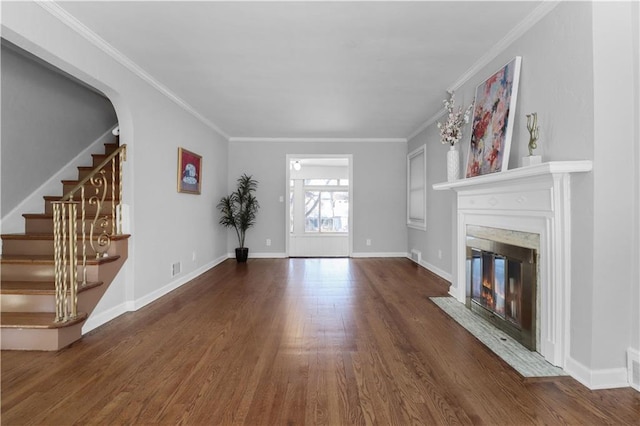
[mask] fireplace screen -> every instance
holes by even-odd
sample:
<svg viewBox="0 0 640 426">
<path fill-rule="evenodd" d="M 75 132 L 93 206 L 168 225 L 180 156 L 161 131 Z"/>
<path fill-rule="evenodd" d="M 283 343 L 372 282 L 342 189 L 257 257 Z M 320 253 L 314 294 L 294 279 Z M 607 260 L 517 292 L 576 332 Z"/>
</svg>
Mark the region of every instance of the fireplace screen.
<svg viewBox="0 0 640 426">
<path fill-rule="evenodd" d="M 467 241 L 467 307 L 489 320 L 531 350 L 535 350 L 536 269 L 536 255 L 535 250 L 468 236 Z"/>
</svg>

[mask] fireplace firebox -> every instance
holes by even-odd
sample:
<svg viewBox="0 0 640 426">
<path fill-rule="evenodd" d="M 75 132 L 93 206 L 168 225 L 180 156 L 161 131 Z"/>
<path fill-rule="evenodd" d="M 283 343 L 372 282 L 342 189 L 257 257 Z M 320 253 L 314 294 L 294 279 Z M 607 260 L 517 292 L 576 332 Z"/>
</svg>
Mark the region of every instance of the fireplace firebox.
<svg viewBox="0 0 640 426">
<path fill-rule="evenodd" d="M 532 351 L 536 350 L 536 331 L 537 257 L 536 250 L 468 235 L 466 239 L 467 247 L 467 293 L 466 306 L 511 336 Z"/>
</svg>

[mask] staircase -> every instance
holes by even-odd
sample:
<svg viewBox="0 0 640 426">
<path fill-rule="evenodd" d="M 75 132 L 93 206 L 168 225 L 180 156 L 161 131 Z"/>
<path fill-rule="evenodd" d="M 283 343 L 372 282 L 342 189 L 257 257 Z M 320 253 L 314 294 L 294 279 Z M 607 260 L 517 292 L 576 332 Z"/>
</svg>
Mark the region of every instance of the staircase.
<svg viewBox="0 0 640 426">
<path fill-rule="evenodd" d="M 78 180 L 62 181 L 63 196 L 44 196 L 44 213 L 25 214 L 25 234 L 2 234 L 2 255 L 0 259 L 0 325 L 1 349 L 22 350 L 58 350 L 82 338 L 82 326 L 126 260 L 128 252 L 128 235 L 123 235 L 116 216 L 122 195 L 121 170 L 126 147 L 120 147 L 116 138 L 116 143 L 105 144 L 104 153 L 93 154 L 93 166 L 78 167 Z M 76 210 L 70 219 L 57 214 L 71 205 Z"/>
</svg>

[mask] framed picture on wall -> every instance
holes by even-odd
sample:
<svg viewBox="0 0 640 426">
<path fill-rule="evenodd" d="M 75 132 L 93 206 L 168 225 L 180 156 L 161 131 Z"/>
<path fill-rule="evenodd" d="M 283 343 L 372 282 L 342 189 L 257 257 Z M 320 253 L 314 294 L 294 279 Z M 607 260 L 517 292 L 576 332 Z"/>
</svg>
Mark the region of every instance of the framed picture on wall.
<svg viewBox="0 0 640 426">
<path fill-rule="evenodd" d="M 178 162 L 177 185 L 178 192 L 197 194 L 201 194 L 202 161 L 202 157 L 190 151 L 179 147 L 178 150 Z"/>
<path fill-rule="evenodd" d="M 513 130 L 521 61 L 521 57 L 516 57 L 482 83 L 476 88 L 471 139 L 467 157 L 466 178 L 507 170 L 508 165 L 511 139 Z"/>
</svg>

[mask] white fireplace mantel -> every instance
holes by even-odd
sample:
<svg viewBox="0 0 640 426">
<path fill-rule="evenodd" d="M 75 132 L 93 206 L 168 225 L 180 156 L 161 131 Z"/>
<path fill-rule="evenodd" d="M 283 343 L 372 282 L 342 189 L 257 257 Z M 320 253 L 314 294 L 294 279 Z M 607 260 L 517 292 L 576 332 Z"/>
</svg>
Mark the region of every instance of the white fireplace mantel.
<svg viewBox="0 0 640 426">
<path fill-rule="evenodd" d="M 570 352 L 571 272 L 571 174 L 592 171 L 592 162 L 586 160 L 549 162 L 451 182 L 433 184 L 434 190 L 454 190 L 457 194 L 457 223 L 454 247 L 455 253 L 450 294 L 463 304 L 466 300 L 466 232 L 467 224 L 540 234 L 538 274 L 539 300 L 539 337 L 537 350 L 549 363 L 564 368 Z"/>
<path fill-rule="evenodd" d="M 592 170 L 592 161 L 588 160 L 580 161 L 557 161 L 542 163 L 535 165 L 507 170 L 502 172 L 458 180 L 451 182 L 438 183 L 433 185 L 433 190 L 446 190 L 451 189 L 456 191 L 478 186 L 492 184 L 500 184 L 500 182 L 508 182 L 537 176 L 567 174 L 577 172 L 587 172 Z"/>
</svg>

